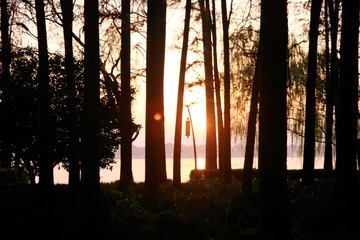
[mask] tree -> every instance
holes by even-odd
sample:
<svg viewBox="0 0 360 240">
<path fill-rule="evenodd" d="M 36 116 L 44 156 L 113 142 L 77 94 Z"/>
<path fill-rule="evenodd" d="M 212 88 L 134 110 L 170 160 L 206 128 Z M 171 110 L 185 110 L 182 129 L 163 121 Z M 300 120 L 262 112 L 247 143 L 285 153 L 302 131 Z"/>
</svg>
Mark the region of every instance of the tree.
<svg viewBox="0 0 360 240">
<path fill-rule="evenodd" d="M 80 147 L 79 136 L 80 133 L 77 120 L 76 99 L 75 76 L 74 70 L 73 47 L 72 35 L 73 9 L 73 5 L 72 0 L 61 0 L 61 6 L 63 18 L 63 27 L 65 47 L 65 66 L 66 78 L 68 94 L 68 99 L 67 103 L 69 111 L 69 157 L 69 184 L 73 189 L 77 189 L 80 182 L 80 170 L 79 145 Z"/>
<path fill-rule="evenodd" d="M 218 138 L 218 150 L 219 162 L 219 166 L 220 178 L 224 178 L 225 171 L 224 166 L 225 168 L 224 157 L 224 132 L 222 110 L 221 101 L 220 86 L 220 82 L 218 69 L 217 56 L 217 39 L 216 16 L 216 9 L 215 0 L 212 0 L 212 26 L 211 28 L 213 44 L 212 43 L 213 55 L 214 80 L 215 86 L 216 109 L 217 120 Z"/>
<path fill-rule="evenodd" d="M 310 22 L 309 41 L 308 64 L 308 73 L 306 87 L 306 108 L 305 131 L 304 156 L 303 161 L 303 184 L 307 185 L 312 183 L 314 179 L 313 172 L 314 172 L 315 150 L 315 92 L 317 73 L 317 46 L 318 32 L 319 22 L 322 0 L 312 0 Z"/>
<path fill-rule="evenodd" d="M 209 4 L 209 0 L 206 0 L 206 7 L 204 4 L 204 0 L 199 0 L 200 9 L 202 22 L 203 40 L 204 63 L 205 73 L 205 83 L 206 105 L 206 156 L 205 169 L 217 169 L 216 156 L 216 133 L 215 118 L 214 95 L 212 59 L 211 36 L 211 22 Z"/>
<path fill-rule="evenodd" d="M 131 59 L 130 54 L 131 41 L 130 36 L 130 0 L 122 0 L 122 12 L 121 45 L 121 104 L 121 113 L 122 117 L 121 128 L 121 167 L 120 180 L 126 183 L 133 183 L 132 166 L 132 137 L 133 133 L 130 126 L 132 126 L 131 105 L 132 98 L 131 93 L 131 87 L 130 83 L 131 79 L 130 72 L 130 63 Z"/>
<path fill-rule="evenodd" d="M 243 192 L 248 193 L 246 194 L 251 194 L 252 190 L 252 172 L 254 152 L 255 138 L 256 130 L 256 126 L 258 111 L 259 94 L 260 82 L 260 67 L 261 51 L 259 47 L 257 57 L 255 71 L 253 82 L 251 99 L 249 117 L 248 122 L 248 126 L 246 143 L 243 172 L 243 182 L 242 186 Z"/>
<path fill-rule="evenodd" d="M 340 80 L 337 87 L 338 91 L 338 97 L 335 110 L 336 120 L 336 193 L 340 206 L 344 208 L 342 210 L 346 217 L 344 218 L 345 227 L 348 223 L 352 226 L 356 225 L 351 219 L 357 215 L 359 211 L 358 203 L 359 199 L 359 186 L 356 161 L 357 137 L 358 101 L 358 61 L 359 27 L 359 2 L 355 0 L 351 1 L 343 1 L 342 16 L 341 41 L 340 52 Z"/>
<path fill-rule="evenodd" d="M 146 98 L 145 153 L 145 184 L 147 193 L 151 195 L 152 192 L 156 191 L 158 182 L 166 180 L 165 146 L 164 127 L 164 72 L 165 50 L 166 24 L 166 0 L 148 0 L 147 42 L 146 69 Z"/>
<path fill-rule="evenodd" d="M 38 72 L 39 84 L 40 106 L 40 170 L 39 183 L 41 188 L 44 193 L 51 191 L 53 184 L 53 176 L 52 147 L 50 115 L 50 106 L 49 77 L 49 65 L 48 61 L 47 38 L 45 18 L 44 5 L 43 0 L 36 0 L 35 3 L 37 25 L 38 39 L 39 63 Z"/>
<path fill-rule="evenodd" d="M 259 212 L 260 216 L 259 227 L 259 231 L 260 239 L 290 239 L 290 232 L 288 220 L 288 203 L 286 173 L 287 131 L 286 106 L 287 66 L 287 49 L 288 37 L 287 14 L 287 0 L 271 1 L 262 0 L 261 3 L 261 30 L 260 37 L 263 49 L 261 59 L 260 107 L 259 118 L 259 181 L 260 203 Z"/>
<path fill-rule="evenodd" d="M 10 88 L 10 71 L 11 53 L 11 49 L 9 31 L 9 22 L 7 5 L 7 0 L 1 0 L 1 42 L 2 72 L 1 95 L 1 104 L 0 102 L 1 110 L 1 121 L 2 135 L 0 141 L 0 153 L 0 167 L 5 168 L 11 168 L 11 152 L 10 145 L 11 147 L 10 135 L 12 131 L 11 115 L 10 106 L 11 97 Z"/>
<path fill-rule="evenodd" d="M 82 197 L 84 233 L 85 237 L 90 237 L 93 233 L 97 233 L 99 211 L 98 206 L 100 186 L 99 179 L 99 161 L 100 139 L 99 102 L 100 93 L 99 74 L 99 25 L 98 21 L 99 17 L 98 4 L 98 0 L 92 1 L 85 1 L 84 5 L 85 25 L 85 49 L 84 72 L 84 126 L 83 143 L 84 148 L 83 152 L 84 156 L 82 162 L 82 175 L 81 179 L 82 185 Z"/>
<path fill-rule="evenodd" d="M 224 182 L 227 183 L 231 181 L 231 134 L 230 105 L 230 63 L 229 58 L 230 60 L 229 53 L 229 28 L 230 16 L 228 19 L 227 13 L 226 0 L 221 1 L 222 14 L 223 34 L 224 56 L 224 147 L 223 151 L 224 157 Z"/>
<path fill-rule="evenodd" d="M 333 136 L 332 132 L 333 128 L 333 117 L 334 97 L 335 85 L 337 84 L 339 72 L 338 71 L 338 59 L 337 55 L 338 51 L 337 45 L 338 31 L 338 24 L 339 4 L 339 0 L 327 0 L 327 6 L 329 10 L 330 15 L 331 31 L 331 42 L 330 65 L 330 77 L 327 81 L 327 96 L 326 101 L 327 101 L 326 133 L 325 146 L 324 165 L 324 169 L 326 176 L 333 169 L 332 156 L 332 141 Z"/>
<path fill-rule="evenodd" d="M 190 26 L 191 1 L 192 0 L 187 0 L 186 3 L 185 15 L 183 43 L 181 56 L 180 69 L 178 90 L 178 94 L 176 116 L 175 128 L 174 145 L 174 162 L 173 167 L 174 165 L 173 176 L 173 182 L 175 186 L 179 186 L 181 182 L 181 163 L 180 161 L 181 157 L 181 153 L 182 119 L 183 109 L 184 87 L 185 83 L 186 63 L 188 43 L 189 32 Z"/>
</svg>

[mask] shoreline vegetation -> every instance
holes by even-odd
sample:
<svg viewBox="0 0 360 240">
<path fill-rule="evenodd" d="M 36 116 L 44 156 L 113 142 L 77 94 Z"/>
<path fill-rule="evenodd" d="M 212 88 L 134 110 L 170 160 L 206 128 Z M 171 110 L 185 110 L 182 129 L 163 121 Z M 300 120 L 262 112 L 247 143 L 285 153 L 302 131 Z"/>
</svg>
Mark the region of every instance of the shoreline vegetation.
<svg viewBox="0 0 360 240">
<path fill-rule="evenodd" d="M 253 195 L 245 195 L 241 189 L 241 170 L 234 170 L 232 184 L 225 186 L 217 178 L 215 171 L 198 170 L 198 181 L 194 180 L 194 169 L 191 180 L 181 184 L 180 189 L 174 189 L 171 181 L 164 182 L 160 186 L 157 194 L 150 199 L 144 197 L 144 183 L 137 183 L 127 186 L 118 181 L 111 183 L 100 183 L 100 207 L 99 226 L 102 239 L 245 239 L 249 240 L 258 239 L 258 214 L 259 199 L 257 171 L 254 171 Z M 36 232 L 40 223 L 47 228 L 48 237 L 56 239 L 80 239 L 81 215 L 79 197 L 78 193 L 73 193 L 67 185 L 55 185 L 53 195 L 49 199 L 46 206 L 40 205 L 38 187 L 32 188 L 30 184 L 9 184 L 0 184 L 0 204 L 7 207 L 2 209 L 1 222 L 3 233 L 13 235 L 17 238 L 28 236 L 29 232 Z M 301 180 L 301 170 L 289 170 L 288 175 L 288 192 L 290 207 L 290 221 L 292 239 L 318 239 L 353 239 L 351 233 L 341 222 L 335 196 L 335 180 L 333 176 L 325 178 L 322 170 L 315 170 L 315 176 L 316 180 L 312 186 L 303 187 Z"/>
</svg>

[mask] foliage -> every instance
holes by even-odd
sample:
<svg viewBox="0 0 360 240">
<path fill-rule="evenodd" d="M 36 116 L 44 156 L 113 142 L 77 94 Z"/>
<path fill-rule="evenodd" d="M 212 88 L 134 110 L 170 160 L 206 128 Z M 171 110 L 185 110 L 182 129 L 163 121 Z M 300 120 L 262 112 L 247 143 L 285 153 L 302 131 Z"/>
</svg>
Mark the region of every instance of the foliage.
<svg viewBox="0 0 360 240">
<path fill-rule="evenodd" d="M 39 106 L 37 74 L 38 59 L 37 52 L 30 48 L 25 49 L 18 49 L 13 53 L 13 60 L 11 66 L 11 79 L 12 112 L 9 117 L 14 124 L 14 133 L 11 140 L 14 159 L 17 165 L 24 167 L 27 171 L 32 172 L 36 175 L 38 171 L 39 149 L 39 145 L 38 141 L 39 135 Z M 68 165 L 69 147 L 69 138 L 70 124 L 75 124 L 78 130 L 77 134 L 80 140 L 82 135 L 82 126 L 83 76 L 83 66 L 81 60 L 75 61 L 75 83 L 77 96 L 75 102 L 76 107 L 77 123 L 70 122 L 68 104 L 70 100 L 66 82 L 64 77 L 65 73 L 64 60 L 62 56 L 57 54 L 51 54 L 49 58 L 50 85 L 51 107 L 50 117 L 51 133 L 51 145 L 54 149 L 52 157 L 53 165 L 62 163 L 66 168 Z M 105 97 L 101 98 L 101 158 L 100 167 L 105 168 L 110 166 L 114 161 L 114 153 L 120 142 L 120 135 L 112 120 L 113 115 Z M 78 147 L 78 155 L 80 158 L 82 149 L 80 144 Z"/>
<path fill-rule="evenodd" d="M 16 168 L 0 168 L 0 185 L 5 184 L 28 184 L 29 182 L 29 178 L 27 174 L 24 170 Z"/>
</svg>

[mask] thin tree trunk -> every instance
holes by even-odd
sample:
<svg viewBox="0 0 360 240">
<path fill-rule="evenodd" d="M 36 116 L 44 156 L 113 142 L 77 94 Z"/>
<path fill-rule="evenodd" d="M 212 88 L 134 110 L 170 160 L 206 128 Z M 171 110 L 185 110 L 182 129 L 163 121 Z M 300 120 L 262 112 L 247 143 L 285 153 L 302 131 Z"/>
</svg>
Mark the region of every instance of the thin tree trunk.
<svg viewBox="0 0 360 240">
<path fill-rule="evenodd" d="M 326 45 L 325 49 L 326 79 L 326 124 L 325 143 L 324 166 L 324 170 L 325 176 L 329 176 L 332 169 L 332 139 L 333 133 L 332 135 L 333 125 L 333 105 L 334 107 L 333 100 L 334 96 L 333 91 L 333 84 L 332 80 L 330 76 L 330 71 L 329 48 L 329 30 L 328 21 L 329 17 L 328 10 L 329 1 L 327 0 L 325 2 L 325 37 Z"/>
<path fill-rule="evenodd" d="M 43 193 L 47 193 L 52 190 L 53 186 L 53 173 L 52 150 L 52 145 L 50 119 L 50 108 L 49 71 L 47 43 L 47 37 L 45 19 L 44 4 L 43 0 L 36 0 L 35 4 L 37 25 L 38 37 L 39 65 L 38 71 L 39 85 L 40 109 L 40 170 L 39 183 Z"/>
<path fill-rule="evenodd" d="M 287 191 L 286 169 L 287 137 L 286 98 L 287 72 L 287 43 L 288 37 L 287 14 L 287 0 L 271 1 L 263 0 L 261 3 L 261 29 L 260 38 L 262 42 L 261 72 L 260 95 L 259 130 L 259 183 L 260 203 L 259 212 L 260 216 L 259 223 L 259 231 L 260 239 L 290 239 L 290 231 L 288 215 L 289 207 Z"/>
<path fill-rule="evenodd" d="M 319 22 L 322 0 L 312 0 L 310 25 L 309 40 L 308 67 L 308 72 L 306 88 L 306 109 L 305 132 L 304 152 L 303 165 L 303 184 L 307 185 L 312 183 L 314 179 L 314 171 L 315 149 L 315 90 L 317 74 L 317 48 L 318 30 Z"/>
<path fill-rule="evenodd" d="M 216 152 L 216 134 L 215 115 L 214 98 L 213 75 L 212 62 L 211 39 L 211 22 L 209 6 L 209 0 L 206 1 L 206 8 L 204 5 L 204 0 L 199 0 L 202 21 L 203 39 L 204 56 L 205 76 L 205 83 L 206 105 L 206 156 L 205 169 L 217 169 Z"/>
<path fill-rule="evenodd" d="M 180 186 L 181 180 L 181 161 L 180 163 L 181 155 L 181 147 L 182 125 L 183 105 L 184 87 L 185 83 L 186 63 L 188 44 L 188 40 L 190 24 L 191 0 L 187 0 L 186 3 L 185 17 L 184 28 L 184 34 L 182 50 L 181 56 L 180 69 L 178 91 L 177 107 L 175 127 L 174 147 L 173 166 L 174 166 L 173 171 L 173 182 L 174 186 Z"/>
<path fill-rule="evenodd" d="M 252 173 L 253 167 L 254 147 L 255 143 L 256 125 L 256 121 L 258 110 L 259 95 L 260 81 L 260 69 L 261 49 L 259 43 L 259 46 L 256 63 L 254 76 L 253 80 L 252 93 L 251 99 L 250 108 L 247 131 L 247 137 L 245 154 L 243 172 L 243 182 L 242 187 L 243 191 L 247 194 L 252 194 Z"/>
<path fill-rule="evenodd" d="M 66 78 L 68 94 L 68 101 L 69 127 L 69 184 L 72 189 L 76 190 L 78 187 L 80 182 L 80 178 L 79 149 L 79 132 L 77 119 L 76 100 L 75 78 L 74 71 L 73 49 L 72 42 L 72 31 L 73 5 L 72 0 L 61 0 L 61 5 L 63 17 L 63 26 L 65 46 L 65 64 Z"/>
<path fill-rule="evenodd" d="M 224 153 L 224 183 L 231 183 L 231 133 L 230 127 L 231 123 L 230 116 L 230 72 L 229 49 L 229 31 L 228 33 L 229 25 L 229 20 L 227 16 L 226 0 L 221 0 L 222 10 L 223 35 L 224 49 Z"/>
<path fill-rule="evenodd" d="M 121 51 L 121 98 L 122 102 L 121 107 L 122 120 L 121 125 L 121 167 L 120 180 L 128 184 L 133 182 L 132 165 L 132 131 L 131 127 L 132 125 L 131 102 L 131 87 L 130 83 L 131 79 L 130 72 L 130 68 L 131 54 L 130 49 L 131 45 L 130 30 L 130 0 L 122 0 L 122 18 Z"/>
<path fill-rule="evenodd" d="M 212 0 L 212 22 L 213 50 L 214 72 L 215 88 L 216 106 L 217 118 L 218 140 L 218 149 L 219 163 L 219 167 L 220 177 L 223 178 L 225 173 L 224 164 L 224 132 L 222 112 L 221 97 L 220 90 L 221 92 L 220 86 L 220 82 L 218 69 L 217 58 L 217 38 L 216 17 L 216 13 L 215 0 Z"/>
<path fill-rule="evenodd" d="M 164 93 L 163 95 L 164 75 L 165 47 L 166 15 L 166 0 L 148 0 L 147 42 L 146 73 L 146 124 L 145 129 L 146 133 L 145 140 L 145 185 L 147 194 L 152 195 L 157 189 L 158 182 L 166 180 L 165 146 L 164 131 Z"/>
<path fill-rule="evenodd" d="M 1 35 L 2 67 L 2 78 L 1 101 L 2 110 L 0 120 L 1 118 L 1 126 L 2 130 L 0 142 L 1 151 L 0 160 L 0 167 L 5 168 L 11 168 L 11 159 L 10 138 L 13 126 L 11 122 L 11 93 L 9 93 L 10 87 L 10 73 L 11 51 L 9 31 L 9 22 L 7 8 L 7 0 L 1 0 Z"/>
</svg>

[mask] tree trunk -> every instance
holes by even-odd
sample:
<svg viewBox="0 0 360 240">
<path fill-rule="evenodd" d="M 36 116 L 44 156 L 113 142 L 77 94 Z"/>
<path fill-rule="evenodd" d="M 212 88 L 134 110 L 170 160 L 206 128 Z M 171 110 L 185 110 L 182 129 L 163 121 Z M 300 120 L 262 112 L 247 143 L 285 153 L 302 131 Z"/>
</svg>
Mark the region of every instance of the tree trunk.
<svg viewBox="0 0 360 240">
<path fill-rule="evenodd" d="M 205 83 L 206 105 L 206 151 L 205 155 L 206 159 L 205 166 L 206 169 L 217 169 L 216 142 L 216 133 L 215 118 L 214 95 L 213 78 L 211 42 L 211 22 L 209 6 L 209 0 L 206 1 L 206 8 L 204 5 L 204 0 L 199 0 L 200 9 L 201 13 L 203 36 L 204 62 L 205 70 Z"/>
<path fill-rule="evenodd" d="M 222 113 L 221 99 L 220 88 L 220 82 L 218 69 L 217 58 L 217 32 L 216 25 L 215 0 L 212 0 L 212 24 L 213 48 L 214 72 L 215 88 L 216 106 L 217 118 L 218 140 L 218 150 L 219 162 L 219 166 L 220 178 L 224 178 L 225 171 L 224 166 L 224 153 L 223 155 L 224 149 L 224 131 Z"/>
<path fill-rule="evenodd" d="M 10 81 L 10 75 L 11 49 L 9 31 L 9 21 L 7 9 L 7 0 L 1 0 L 1 35 L 2 69 L 2 77 L 1 102 L 0 104 L 2 108 L 0 117 L 1 121 L 1 126 L 2 130 L 0 142 L 1 153 L 0 158 L 0 168 L 11 168 L 11 152 L 10 145 L 11 147 L 10 135 L 12 132 L 13 126 L 11 122 L 11 104 Z"/>
<path fill-rule="evenodd" d="M 130 0 L 122 0 L 122 8 L 121 49 L 121 97 L 122 101 L 121 108 L 122 119 L 121 126 L 121 167 L 120 180 L 128 184 L 133 182 L 132 165 L 132 131 L 131 127 L 132 125 L 131 102 L 131 87 L 130 80 L 131 82 L 130 70 L 131 54 L 130 50 L 131 46 L 130 29 Z"/>
<path fill-rule="evenodd" d="M 148 0 L 147 42 L 146 73 L 146 124 L 145 128 L 146 132 L 145 141 L 145 181 L 146 191 L 149 195 L 156 191 L 158 182 L 166 180 L 165 146 L 164 131 L 164 87 L 164 74 L 166 23 L 166 0 Z"/>
<path fill-rule="evenodd" d="M 83 234 L 87 237 L 96 236 L 99 222 L 99 194 L 100 190 L 99 177 L 99 158 L 100 142 L 99 99 L 100 95 L 99 72 L 99 29 L 98 18 L 99 20 L 98 4 L 98 0 L 84 1 L 85 29 L 85 38 L 84 85 L 84 137 L 83 135 L 84 157 L 82 163 L 82 173 L 81 177 L 82 187 L 82 204 L 83 210 L 82 214 L 83 220 Z"/>
<path fill-rule="evenodd" d="M 303 165 L 303 184 L 307 185 L 312 183 L 314 179 L 314 170 L 315 148 L 315 90 L 317 74 L 317 48 L 318 30 L 319 22 L 322 0 L 312 0 L 310 25 L 309 40 L 308 67 L 308 72 L 306 88 L 306 109 L 305 132 L 304 152 Z"/>
<path fill-rule="evenodd" d="M 247 131 L 247 137 L 245 154 L 243 171 L 243 182 L 242 186 L 243 192 L 250 195 L 252 192 L 252 174 L 253 166 L 254 148 L 255 142 L 256 126 L 256 122 L 258 110 L 259 95 L 260 81 L 260 69 L 261 49 L 259 43 L 259 46 L 256 63 L 252 89 L 252 92 L 250 108 Z"/>
<path fill-rule="evenodd" d="M 231 124 L 230 115 L 230 78 L 229 45 L 229 31 L 228 33 L 229 25 L 229 20 L 227 16 L 226 0 L 221 0 L 222 12 L 223 33 L 224 51 L 224 153 L 224 171 L 225 169 L 224 178 L 224 183 L 229 183 L 231 180 L 231 135 L 230 128 Z"/>
<path fill-rule="evenodd" d="M 47 43 L 47 38 L 45 18 L 44 5 L 43 0 L 36 0 L 35 3 L 37 25 L 38 39 L 39 63 L 38 73 L 39 83 L 40 112 L 40 171 L 39 182 L 41 190 L 45 194 L 52 190 L 53 186 L 53 174 L 52 147 L 50 115 L 50 108 L 49 71 Z"/>
<path fill-rule="evenodd" d="M 353 218 L 358 214 L 359 188 L 356 159 L 357 142 L 358 90 L 358 52 L 359 30 L 359 2 L 356 0 L 350 1 L 343 1 L 342 16 L 341 44 L 340 51 L 340 79 L 338 87 L 338 100 L 336 106 L 336 172 L 336 193 L 340 206 L 343 208 L 344 214 L 349 217 L 343 220 L 354 226 Z"/>
<path fill-rule="evenodd" d="M 287 71 L 287 42 L 288 38 L 287 13 L 287 0 L 271 1 L 262 0 L 261 3 L 261 29 L 260 38 L 262 42 L 263 50 L 261 61 L 260 105 L 259 120 L 259 181 L 260 203 L 259 214 L 260 212 L 259 231 L 260 239 L 290 239 L 290 232 L 288 218 L 288 202 L 286 172 L 287 136 L 286 101 Z"/>
<path fill-rule="evenodd" d="M 173 182 L 174 186 L 180 186 L 181 180 L 181 147 L 182 125 L 183 105 L 184 87 L 185 83 L 186 63 L 188 44 L 188 40 L 190 24 L 191 0 L 187 0 L 186 3 L 185 19 L 184 26 L 184 34 L 182 50 L 180 66 L 179 82 L 178 89 L 177 109 L 176 116 L 175 128 L 174 147 L 174 157 L 173 155 L 174 160 L 173 167 L 174 165 L 173 172 Z"/>
<path fill-rule="evenodd" d="M 333 0 L 327 0 L 330 15 L 331 31 L 331 45 L 330 68 L 330 77 L 327 83 L 327 98 L 326 127 L 325 152 L 324 161 L 324 167 L 325 175 L 328 176 L 333 167 L 332 153 L 333 123 L 334 92 L 335 86 L 338 81 L 338 69 L 337 46 L 338 26 L 339 0 L 335 0 L 335 7 Z"/>
<path fill-rule="evenodd" d="M 61 0 L 61 6 L 63 17 L 63 25 L 65 48 L 65 66 L 66 78 L 68 94 L 68 98 L 67 105 L 68 103 L 69 124 L 68 122 L 69 128 L 69 184 L 72 189 L 75 190 L 78 188 L 80 181 L 80 170 L 79 157 L 80 151 L 79 144 L 80 146 L 79 137 L 79 129 L 77 120 L 76 99 L 75 79 L 74 70 L 74 66 L 72 40 L 72 29 L 73 7 L 72 0 Z"/>
</svg>

